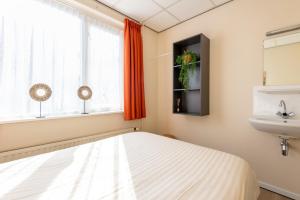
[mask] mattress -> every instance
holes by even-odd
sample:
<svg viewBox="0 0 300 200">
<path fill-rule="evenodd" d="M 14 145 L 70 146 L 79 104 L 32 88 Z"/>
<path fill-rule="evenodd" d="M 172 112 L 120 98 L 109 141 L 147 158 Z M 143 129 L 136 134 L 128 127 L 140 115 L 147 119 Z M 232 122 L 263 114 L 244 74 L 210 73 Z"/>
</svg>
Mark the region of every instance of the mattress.
<svg viewBox="0 0 300 200">
<path fill-rule="evenodd" d="M 0 164 L 0 199 L 10 200 L 20 199 L 67 200 L 71 199 L 86 200 L 109 199 L 144 200 L 152 199 L 159 200 L 193 199 L 198 200 L 256 200 L 259 192 L 255 175 L 247 162 L 240 158 L 230 154 L 153 134 L 142 132 L 133 132 L 82 145 Z"/>
</svg>

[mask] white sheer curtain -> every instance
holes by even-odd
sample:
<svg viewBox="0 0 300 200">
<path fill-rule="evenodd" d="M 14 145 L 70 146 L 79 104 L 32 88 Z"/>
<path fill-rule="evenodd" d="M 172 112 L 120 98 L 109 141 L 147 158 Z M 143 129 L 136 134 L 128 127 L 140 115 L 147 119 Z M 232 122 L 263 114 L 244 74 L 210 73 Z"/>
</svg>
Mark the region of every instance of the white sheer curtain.
<svg viewBox="0 0 300 200">
<path fill-rule="evenodd" d="M 77 10 L 51 0 L 0 0 L 0 90 L 1 94 L 0 101 L 0 118 L 6 118 L 25 117 L 37 115 L 39 107 L 29 96 L 28 91 L 31 85 L 38 83 L 46 83 L 53 89 L 52 97 L 47 101 L 43 103 L 43 113 L 47 115 L 58 115 L 66 113 L 81 113 L 82 103 L 77 96 L 77 88 L 83 84 L 89 84 L 93 90 L 94 96 L 87 106 L 93 111 L 113 111 L 122 109 L 122 59 L 121 55 L 122 43 L 121 30 L 106 26 L 82 14 Z"/>
<path fill-rule="evenodd" d="M 123 40 L 123 34 L 119 31 L 111 28 L 105 25 L 98 23 L 94 20 L 90 19 L 89 24 L 88 32 L 89 38 L 88 45 L 89 43 L 88 54 L 88 65 L 89 67 L 87 73 L 87 84 L 93 88 L 94 94 L 93 92 L 94 98 L 90 102 L 88 108 L 93 111 L 98 111 L 123 110 L 123 46 L 122 48 Z"/>
</svg>

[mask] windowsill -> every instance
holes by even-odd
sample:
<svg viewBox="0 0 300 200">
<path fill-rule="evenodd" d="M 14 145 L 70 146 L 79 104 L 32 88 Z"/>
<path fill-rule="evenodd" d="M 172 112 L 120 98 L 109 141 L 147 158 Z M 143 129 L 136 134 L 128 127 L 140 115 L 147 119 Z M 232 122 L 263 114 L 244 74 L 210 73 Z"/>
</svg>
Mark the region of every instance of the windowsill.
<svg viewBox="0 0 300 200">
<path fill-rule="evenodd" d="M 87 114 L 69 114 L 53 116 L 47 116 L 43 118 L 28 117 L 11 119 L 5 119 L 1 120 L 0 118 L 0 125 L 5 124 L 11 124 L 18 123 L 31 122 L 42 121 L 60 119 L 77 118 L 84 117 L 88 117 L 106 115 L 117 114 L 121 114 L 124 112 L 122 111 L 107 111 L 105 112 L 95 112 Z"/>
</svg>

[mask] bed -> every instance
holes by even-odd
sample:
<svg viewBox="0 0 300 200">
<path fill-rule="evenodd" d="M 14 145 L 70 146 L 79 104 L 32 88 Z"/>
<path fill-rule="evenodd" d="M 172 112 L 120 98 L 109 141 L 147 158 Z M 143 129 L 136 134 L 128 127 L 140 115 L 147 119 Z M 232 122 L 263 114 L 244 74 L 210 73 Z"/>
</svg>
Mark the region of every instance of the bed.
<svg viewBox="0 0 300 200">
<path fill-rule="evenodd" d="M 257 199 L 259 192 L 255 175 L 247 162 L 237 156 L 173 139 L 145 132 L 132 132 L 81 145 L 0 164 L 0 199 L 10 200 L 23 199 L 50 199 L 56 200 L 73 199 L 84 200 L 107 199 L 146 200 L 150 199 L 161 200 L 191 199 L 200 200 L 253 200 Z"/>
</svg>

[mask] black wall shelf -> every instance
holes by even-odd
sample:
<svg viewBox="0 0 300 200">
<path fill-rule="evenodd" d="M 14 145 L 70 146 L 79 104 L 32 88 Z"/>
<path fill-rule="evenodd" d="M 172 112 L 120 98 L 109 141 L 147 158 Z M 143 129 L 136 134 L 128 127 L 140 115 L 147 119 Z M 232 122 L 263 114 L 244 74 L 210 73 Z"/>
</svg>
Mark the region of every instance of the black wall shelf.
<svg viewBox="0 0 300 200">
<path fill-rule="evenodd" d="M 209 60 L 210 42 L 208 38 L 202 34 L 197 35 L 175 43 L 173 45 L 173 113 L 178 114 L 183 114 L 199 116 L 204 116 L 209 114 Z M 189 89 L 184 89 L 182 85 L 178 79 L 181 67 L 181 65 L 176 65 L 176 60 L 177 56 L 182 55 L 185 50 L 189 50 L 197 54 L 198 59 L 200 59 L 196 62 L 196 70 L 192 73 L 189 74 Z"/>
</svg>

